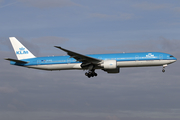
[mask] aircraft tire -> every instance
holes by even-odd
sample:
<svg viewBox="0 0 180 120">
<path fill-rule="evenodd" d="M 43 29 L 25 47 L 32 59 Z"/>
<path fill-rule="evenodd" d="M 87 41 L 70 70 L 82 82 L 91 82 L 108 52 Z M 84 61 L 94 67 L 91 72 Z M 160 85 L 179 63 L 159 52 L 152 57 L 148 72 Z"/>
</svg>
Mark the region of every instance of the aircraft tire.
<svg viewBox="0 0 180 120">
<path fill-rule="evenodd" d="M 88 76 L 88 73 L 86 71 L 85 76 Z"/>
<path fill-rule="evenodd" d="M 97 73 L 94 73 L 94 76 L 97 76 Z"/>
</svg>

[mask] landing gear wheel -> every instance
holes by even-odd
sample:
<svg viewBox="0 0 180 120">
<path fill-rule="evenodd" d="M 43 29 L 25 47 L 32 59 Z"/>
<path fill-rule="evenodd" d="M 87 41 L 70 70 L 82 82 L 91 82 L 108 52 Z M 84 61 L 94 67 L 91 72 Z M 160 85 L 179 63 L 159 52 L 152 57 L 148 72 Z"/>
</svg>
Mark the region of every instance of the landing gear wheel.
<svg viewBox="0 0 180 120">
<path fill-rule="evenodd" d="M 88 73 L 86 71 L 85 76 L 88 76 Z"/>
<path fill-rule="evenodd" d="M 86 71 L 85 76 L 87 76 L 89 79 L 91 76 L 91 74 L 87 72 Z"/>
<path fill-rule="evenodd" d="M 97 73 L 94 73 L 94 76 L 97 76 Z"/>
<path fill-rule="evenodd" d="M 97 76 L 97 73 L 90 71 L 88 72 L 86 72 L 85 75 L 86 76 L 89 78 L 92 77 Z"/>
<path fill-rule="evenodd" d="M 165 69 L 163 69 L 162 71 L 164 74 L 165 70 Z"/>
</svg>

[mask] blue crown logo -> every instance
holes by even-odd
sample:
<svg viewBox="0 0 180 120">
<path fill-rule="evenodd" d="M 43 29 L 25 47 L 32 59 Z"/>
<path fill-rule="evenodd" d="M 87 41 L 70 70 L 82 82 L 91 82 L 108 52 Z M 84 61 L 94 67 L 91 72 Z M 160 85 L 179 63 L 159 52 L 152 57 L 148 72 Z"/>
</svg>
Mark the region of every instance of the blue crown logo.
<svg viewBox="0 0 180 120">
<path fill-rule="evenodd" d="M 25 50 L 26 49 L 22 47 L 18 49 L 20 50 L 21 51 Z"/>
</svg>

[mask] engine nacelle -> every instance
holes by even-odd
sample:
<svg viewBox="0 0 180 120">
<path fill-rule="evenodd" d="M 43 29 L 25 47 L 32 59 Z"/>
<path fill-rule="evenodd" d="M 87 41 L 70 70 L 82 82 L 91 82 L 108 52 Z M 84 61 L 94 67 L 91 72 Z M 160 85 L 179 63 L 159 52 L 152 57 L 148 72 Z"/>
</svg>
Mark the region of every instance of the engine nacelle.
<svg viewBox="0 0 180 120">
<path fill-rule="evenodd" d="M 105 70 L 104 68 L 104 72 L 105 71 L 108 73 L 119 73 L 120 71 L 120 69 L 118 68 L 114 69 L 107 69 Z"/>
<path fill-rule="evenodd" d="M 103 66 L 101 67 L 105 67 L 103 68 L 107 70 L 110 69 L 117 69 L 117 61 L 115 60 L 104 60 Z"/>
</svg>

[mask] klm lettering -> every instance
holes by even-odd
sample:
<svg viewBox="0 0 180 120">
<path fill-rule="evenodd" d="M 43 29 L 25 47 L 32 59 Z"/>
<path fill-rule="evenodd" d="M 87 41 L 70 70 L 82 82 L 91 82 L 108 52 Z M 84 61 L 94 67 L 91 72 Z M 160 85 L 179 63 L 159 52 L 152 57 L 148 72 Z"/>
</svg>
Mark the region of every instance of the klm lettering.
<svg viewBox="0 0 180 120">
<path fill-rule="evenodd" d="M 28 54 L 28 51 L 16 51 L 16 54 Z"/>
<path fill-rule="evenodd" d="M 25 51 L 25 48 L 22 47 L 18 49 L 21 51 L 16 51 L 16 54 L 28 54 L 28 51 Z"/>
</svg>

